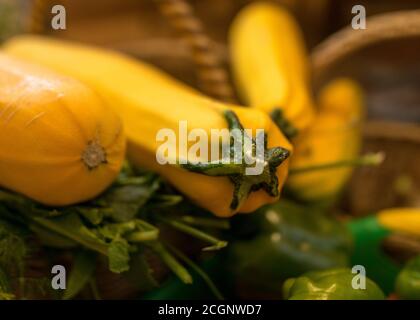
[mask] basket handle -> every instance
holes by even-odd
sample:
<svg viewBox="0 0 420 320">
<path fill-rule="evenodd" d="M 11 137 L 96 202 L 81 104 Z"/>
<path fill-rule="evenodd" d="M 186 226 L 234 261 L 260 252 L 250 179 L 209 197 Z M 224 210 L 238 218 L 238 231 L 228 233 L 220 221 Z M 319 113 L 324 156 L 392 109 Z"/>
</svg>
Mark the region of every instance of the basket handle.
<svg viewBox="0 0 420 320">
<path fill-rule="evenodd" d="M 192 57 L 195 65 L 200 88 L 206 93 L 213 97 L 226 102 L 234 102 L 234 97 L 233 90 L 230 84 L 228 74 L 221 62 L 211 40 L 204 31 L 203 25 L 199 18 L 194 14 L 194 10 L 189 2 L 185 0 L 155 0 L 161 13 L 169 22 L 176 31 L 186 40 L 190 47 L 192 52 Z"/>
<path fill-rule="evenodd" d="M 316 79 L 319 79 L 328 69 L 347 56 L 370 45 L 389 40 L 410 37 L 420 36 L 420 10 L 406 10 L 375 15 L 367 18 L 368 29 L 356 31 L 350 26 L 344 28 L 331 35 L 319 44 L 313 51 L 311 57 L 312 73 Z"/>
<path fill-rule="evenodd" d="M 47 9 L 49 4 L 49 0 L 32 0 L 32 3 L 30 9 L 29 23 L 28 28 L 28 32 L 37 34 L 41 34 L 45 33 L 46 29 L 46 19 L 48 11 Z"/>
</svg>

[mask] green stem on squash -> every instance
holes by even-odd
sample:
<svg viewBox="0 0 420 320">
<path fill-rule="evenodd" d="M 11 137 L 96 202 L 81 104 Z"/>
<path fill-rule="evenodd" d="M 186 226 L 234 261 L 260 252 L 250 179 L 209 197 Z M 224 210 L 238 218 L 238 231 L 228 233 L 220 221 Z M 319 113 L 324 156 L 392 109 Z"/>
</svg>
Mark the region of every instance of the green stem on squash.
<svg viewBox="0 0 420 320">
<path fill-rule="evenodd" d="M 250 192 L 262 189 L 269 192 L 270 196 L 276 197 L 279 193 L 279 189 L 272 186 L 278 186 L 278 180 L 276 172 L 276 168 L 289 157 L 290 152 L 282 147 L 267 148 L 267 137 L 265 133 L 260 137 L 254 138 L 247 134 L 235 113 L 230 110 L 225 110 L 223 114 L 228 125 L 230 133 L 230 142 L 229 155 L 224 155 L 224 158 L 219 161 L 202 162 L 196 163 L 186 161 L 186 163 L 178 163 L 177 165 L 185 170 L 210 176 L 224 176 L 229 177 L 234 186 L 234 190 L 230 207 L 232 211 L 238 210 L 248 196 Z M 256 165 L 259 162 L 262 166 L 262 172 L 259 174 L 248 174 L 248 169 Z M 257 142 L 263 138 L 263 154 L 256 158 Z M 242 143 L 240 153 L 235 146 L 237 140 Z M 246 149 L 245 146 L 249 146 L 250 150 Z M 254 157 L 254 161 L 248 161 Z"/>
<path fill-rule="evenodd" d="M 270 115 L 273 121 L 278 127 L 283 134 L 289 139 L 293 138 L 299 133 L 298 129 L 293 126 L 286 118 L 283 113 L 283 110 L 279 108 L 274 108 Z"/>
</svg>

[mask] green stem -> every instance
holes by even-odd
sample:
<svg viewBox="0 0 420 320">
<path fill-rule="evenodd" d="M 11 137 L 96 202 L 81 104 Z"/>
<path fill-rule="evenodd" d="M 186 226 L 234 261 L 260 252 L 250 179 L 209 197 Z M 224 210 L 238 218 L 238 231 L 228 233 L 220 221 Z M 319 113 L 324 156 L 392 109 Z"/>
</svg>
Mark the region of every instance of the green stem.
<svg viewBox="0 0 420 320">
<path fill-rule="evenodd" d="M 228 219 L 222 219 L 206 218 L 190 216 L 182 216 L 181 219 L 184 222 L 189 224 L 190 225 L 202 227 L 214 228 L 226 230 L 230 229 L 230 224 Z"/>
<path fill-rule="evenodd" d="M 203 251 L 218 250 L 227 246 L 227 242 L 216 238 L 202 231 L 190 226 L 183 223 L 179 221 L 158 216 L 159 220 L 173 227 L 178 230 L 211 244 L 213 246 L 205 247 Z"/>
<path fill-rule="evenodd" d="M 74 236 L 72 233 L 67 231 L 67 230 L 57 227 L 57 225 L 47 219 L 36 217 L 32 217 L 31 219 L 37 224 L 43 227 L 61 235 L 70 239 L 90 249 L 102 254 L 106 256 L 108 256 L 108 250 L 106 245 L 103 245 L 99 243 L 95 243 L 81 238 L 81 237 Z"/>
<path fill-rule="evenodd" d="M 193 280 L 190 274 L 185 267 L 180 264 L 166 249 L 160 242 L 156 242 L 150 245 L 150 246 L 160 257 L 163 261 L 178 277 L 183 283 L 188 284 L 192 284 Z"/>
<path fill-rule="evenodd" d="M 284 115 L 282 109 L 278 108 L 274 108 L 270 115 L 273 121 L 287 138 L 290 139 L 294 138 L 298 133 L 298 131 L 287 119 Z"/>
<path fill-rule="evenodd" d="M 178 166 L 189 171 L 210 176 L 225 176 L 229 177 L 234 186 L 234 190 L 230 207 L 231 211 L 236 211 L 247 198 L 250 192 L 261 189 L 272 192 L 270 196 L 276 197 L 279 192 L 278 188 L 273 188 L 279 184 L 276 172 L 276 168 L 282 164 L 290 155 L 289 151 L 281 147 L 268 148 L 267 141 L 267 136 L 265 132 L 259 132 L 255 138 L 244 129 L 237 116 L 232 110 L 225 110 L 224 115 L 230 133 L 229 154 L 224 154 L 220 161 L 201 162 L 197 163 L 193 162 L 188 162 L 184 163 L 178 162 Z"/>
<path fill-rule="evenodd" d="M 159 234 L 158 230 L 152 230 L 148 231 L 143 231 L 133 232 L 129 234 L 126 236 L 126 240 L 130 242 L 140 242 L 156 240 L 157 239 Z"/>
<path fill-rule="evenodd" d="M 168 248 L 181 260 L 197 273 L 204 281 L 215 296 L 218 300 L 224 300 L 223 296 L 214 283 L 205 271 L 198 266 L 195 262 L 190 259 L 178 249 L 171 245 L 167 244 Z"/>
<path fill-rule="evenodd" d="M 371 166 L 375 166 L 381 164 L 385 158 L 384 153 L 381 152 L 377 153 L 369 153 L 358 158 L 354 159 L 345 160 L 334 162 L 304 167 L 298 168 L 293 168 L 289 170 L 289 174 L 291 175 L 304 173 L 329 169 L 345 167 Z"/>
</svg>

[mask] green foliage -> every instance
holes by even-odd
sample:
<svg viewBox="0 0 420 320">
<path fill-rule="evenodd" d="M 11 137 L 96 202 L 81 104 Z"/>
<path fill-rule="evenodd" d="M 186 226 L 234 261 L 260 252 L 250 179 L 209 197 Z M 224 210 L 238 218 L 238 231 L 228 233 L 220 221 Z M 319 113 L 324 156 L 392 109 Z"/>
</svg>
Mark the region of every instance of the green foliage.
<svg viewBox="0 0 420 320">
<path fill-rule="evenodd" d="M 92 284 L 95 264 L 97 254 L 106 256 L 108 260 L 109 270 L 115 273 L 123 273 L 127 276 L 143 290 L 154 288 L 158 285 L 144 255 L 144 249 L 147 247 L 156 252 L 170 269 L 184 281 L 191 283 L 189 273 L 162 244 L 159 238 L 159 230 L 153 223 L 158 222 L 151 218 L 157 211 L 170 215 L 176 211 L 176 207 L 182 202 L 182 197 L 171 192 L 167 193 L 167 188 L 156 175 L 146 172 L 137 174 L 126 164 L 115 183 L 106 191 L 94 200 L 81 204 L 58 209 L 43 206 L 12 192 L 0 190 L 0 222 L 4 220 L 9 225 L 21 225 L 35 234 L 43 246 L 58 249 L 70 249 L 76 254 L 70 275 L 68 288 L 62 299 L 72 299 L 88 284 Z M 0 268 L 2 260 L 24 267 L 24 258 L 27 252 L 24 239 L 17 238 L 11 233 L 4 233 L 0 223 Z M 214 241 L 218 240 L 203 232 L 196 230 L 192 235 Z M 4 291 L 5 298 L 8 293 Z"/>
</svg>

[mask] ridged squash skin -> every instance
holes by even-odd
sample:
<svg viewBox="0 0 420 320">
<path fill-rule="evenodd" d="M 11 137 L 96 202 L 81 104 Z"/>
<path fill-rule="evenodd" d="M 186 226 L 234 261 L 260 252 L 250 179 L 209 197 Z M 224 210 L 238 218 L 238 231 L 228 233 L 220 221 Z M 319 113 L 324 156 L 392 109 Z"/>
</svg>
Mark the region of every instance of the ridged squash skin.
<svg viewBox="0 0 420 320">
<path fill-rule="evenodd" d="M 264 129 L 267 135 L 268 147 L 280 146 L 292 152 L 292 146 L 269 117 L 262 111 L 229 105 L 205 97 L 194 90 L 153 67 L 115 52 L 38 37 L 24 36 L 9 40 L 3 48 L 8 53 L 46 66 L 84 81 L 97 91 L 114 109 L 123 120 L 128 141 L 128 157 L 135 165 L 151 169 L 159 173 L 195 203 L 219 216 L 226 217 L 238 212 L 250 212 L 267 203 L 276 201 L 277 197 L 272 197 L 262 190 L 251 193 L 239 210 L 233 211 L 229 207 L 234 186 L 227 177 L 213 177 L 187 171 L 172 165 L 159 165 L 156 160 L 156 151 L 160 144 L 155 138 L 160 129 L 171 129 L 178 133 L 179 121 L 187 121 L 189 130 L 196 128 L 204 129 L 210 136 L 210 130 L 228 128 L 223 113 L 226 109 L 233 110 L 246 129 Z M 280 190 L 286 179 L 288 169 L 288 159 L 276 169 Z M 74 65 L 68 62 L 75 61 Z"/>
<path fill-rule="evenodd" d="M 0 58 L 0 186 L 22 194 L 45 205 L 62 206 L 78 203 L 95 197 L 111 184 L 120 170 L 125 154 L 125 140 L 122 123 L 117 115 L 96 94 L 83 84 L 76 80 L 56 74 L 45 68 L 27 63 L 1 53 Z"/>
<path fill-rule="evenodd" d="M 307 55 L 300 29 L 292 15 L 286 9 L 272 3 L 256 2 L 245 7 L 235 18 L 230 29 L 229 36 L 231 63 L 235 80 L 241 97 L 248 106 L 259 108 L 270 114 L 275 108 L 283 109 L 284 116 L 296 128 L 301 131 L 309 126 L 314 117 L 315 111 L 314 105 L 309 88 L 309 69 Z"/>
<path fill-rule="evenodd" d="M 340 78 L 332 81 L 321 90 L 319 98 L 319 111 L 312 126 L 295 140 L 295 151 L 292 157 L 290 166 L 292 169 L 301 168 L 347 160 L 355 159 L 359 153 L 361 145 L 361 123 L 364 117 L 364 105 L 361 89 L 357 83 L 349 79 Z M 341 190 L 353 171 L 351 167 L 335 168 L 290 175 L 287 185 L 301 200 L 314 201 L 331 199 Z"/>
</svg>

